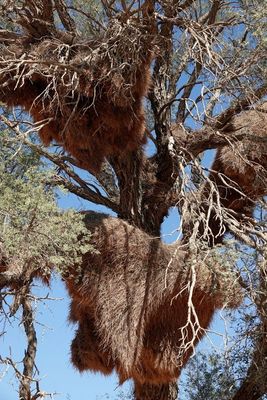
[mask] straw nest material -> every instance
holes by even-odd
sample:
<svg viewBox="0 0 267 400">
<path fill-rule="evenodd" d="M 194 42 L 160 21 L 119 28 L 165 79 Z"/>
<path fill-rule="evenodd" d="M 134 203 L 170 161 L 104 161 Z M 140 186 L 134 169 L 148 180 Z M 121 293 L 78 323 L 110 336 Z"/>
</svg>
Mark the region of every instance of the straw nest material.
<svg viewBox="0 0 267 400">
<path fill-rule="evenodd" d="M 252 136 L 243 140 L 225 147 L 219 150 L 211 170 L 218 171 L 218 173 L 211 173 L 211 178 L 217 185 L 221 195 L 221 200 L 222 204 L 233 210 L 251 215 L 252 209 L 254 205 L 250 200 L 254 201 L 267 194 L 267 103 L 265 103 L 257 110 L 252 110 L 243 112 L 233 118 L 225 129 L 226 131 L 241 134 L 243 133 Z M 223 177 L 227 185 L 223 183 Z M 257 139 L 253 141 L 253 137 Z"/>
<path fill-rule="evenodd" d="M 152 58 L 152 38 L 145 26 L 138 27 L 135 23 L 130 21 L 124 22 L 113 19 L 103 35 L 89 40 L 74 40 L 73 44 L 67 44 L 52 36 L 41 40 L 21 39 L 8 46 L 1 45 L 0 100 L 10 106 L 21 106 L 32 115 L 34 121 L 46 123 L 39 131 L 40 137 L 46 146 L 53 141 L 63 146 L 78 162 L 80 167 L 94 171 L 98 171 L 104 158 L 116 154 L 123 154 L 136 148 L 144 143 L 145 120 L 142 101 L 148 90 L 150 82 L 150 65 Z"/>
<path fill-rule="evenodd" d="M 71 347 L 72 361 L 79 371 L 90 370 L 110 374 L 115 368 L 121 382 L 132 377 L 135 381 L 155 384 L 175 381 L 192 353 L 194 347 L 203 336 L 210 323 L 216 309 L 224 306 L 235 307 L 239 305 L 241 300 L 241 291 L 233 273 L 217 263 L 213 258 L 204 262 L 198 259 L 190 259 L 186 250 L 179 249 L 178 245 L 163 245 L 159 239 L 152 238 L 142 231 L 117 218 L 113 218 L 106 215 L 89 212 L 86 216 L 86 223 L 92 234 L 92 243 L 98 253 L 86 253 L 81 268 L 74 268 L 65 279 L 71 298 L 70 320 L 79 324 Z"/>
<path fill-rule="evenodd" d="M 246 217 L 251 218 L 257 202 L 267 193 L 267 103 L 265 103 L 256 110 L 245 111 L 233 117 L 224 129 L 224 133 L 229 134 L 229 145 L 223 147 L 218 150 L 214 161 L 212 165 L 208 181 L 203 184 L 198 193 L 193 193 L 190 203 L 190 212 L 187 217 L 189 227 L 188 231 L 191 232 L 195 220 L 200 221 L 199 228 L 199 235 L 203 240 L 207 240 L 209 244 L 214 245 L 222 242 L 225 232 L 228 228 L 229 224 L 229 219 L 236 227 L 236 222 L 244 223 Z M 244 135 L 244 139 L 236 142 L 231 138 L 231 134 Z"/>
</svg>

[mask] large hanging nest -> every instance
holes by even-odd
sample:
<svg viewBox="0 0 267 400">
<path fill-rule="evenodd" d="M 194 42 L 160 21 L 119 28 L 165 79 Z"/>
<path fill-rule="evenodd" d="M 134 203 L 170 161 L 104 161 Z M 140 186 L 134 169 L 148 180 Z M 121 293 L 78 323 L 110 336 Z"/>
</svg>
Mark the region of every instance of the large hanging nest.
<svg viewBox="0 0 267 400">
<path fill-rule="evenodd" d="M 26 34 L 31 27 L 30 21 L 23 23 L 24 35 L 13 35 L 13 40 L 0 40 L 1 53 L 0 58 L 0 100 L 10 106 L 20 106 L 30 113 L 35 121 L 44 124 L 39 131 L 42 141 L 48 146 L 53 140 L 63 146 L 78 162 L 80 167 L 94 171 L 98 170 L 104 158 L 110 155 L 125 153 L 136 148 L 144 143 L 145 120 L 142 101 L 149 88 L 150 80 L 149 70 L 153 52 L 153 39 L 147 26 L 135 23 L 134 19 L 125 21 L 113 19 L 104 33 L 87 40 L 73 36 L 72 41 L 65 40 L 65 36 L 53 31 L 36 39 L 31 32 Z M 38 16 L 40 22 L 42 17 Z"/>
<path fill-rule="evenodd" d="M 210 323 L 216 309 L 224 306 L 235 307 L 241 303 L 241 292 L 234 273 L 218 263 L 215 254 L 204 262 L 197 257 L 189 257 L 187 249 L 180 249 L 178 244 L 168 246 L 138 229 L 119 219 L 89 212 L 85 218 L 88 228 L 92 233 L 92 244 L 99 253 L 86 253 L 82 266 L 75 267 L 64 277 L 71 297 L 70 320 L 78 323 L 78 329 L 71 347 L 72 361 L 79 371 L 90 370 L 109 374 L 115 368 L 121 381 L 131 378 L 137 381 L 155 384 L 175 381 L 193 351 L 194 347 L 203 336 Z"/>
</svg>

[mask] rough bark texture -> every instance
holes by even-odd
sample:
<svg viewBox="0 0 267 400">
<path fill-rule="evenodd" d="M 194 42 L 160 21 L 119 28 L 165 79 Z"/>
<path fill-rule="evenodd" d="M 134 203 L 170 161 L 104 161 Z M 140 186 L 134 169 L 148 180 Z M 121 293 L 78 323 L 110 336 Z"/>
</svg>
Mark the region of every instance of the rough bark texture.
<svg viewBox="0 0 267 400">
<path fill-rule="evenodd" d="M 24 295 L 21 302 L 23 311 L 23 323 L 25 332 L 27 339 L 28 344 L 25 353 L 23 361 L 24 368 L 23 369 L 23 373 L 20 379 L 19 396 L 19 400 L 32 400 L 31 391 L 31 385 L 33 380 L 33 376 L 35 367 L 35 360 L 37 348 L 37 338 L 35 329 L 34 324 L 35 319 L 32 305 L 31 300 L 28 296 L 29 292 L 27 291 Z"/>
</svg>

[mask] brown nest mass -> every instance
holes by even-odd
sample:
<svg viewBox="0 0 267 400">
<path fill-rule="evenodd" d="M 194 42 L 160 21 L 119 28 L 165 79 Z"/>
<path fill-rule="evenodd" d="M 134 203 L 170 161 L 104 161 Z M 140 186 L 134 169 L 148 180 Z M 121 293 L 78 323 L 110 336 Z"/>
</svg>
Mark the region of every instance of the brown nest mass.
<svg viewBox="0 0 267 400">
<path fill-rule="evenodd" d="M 1 44 L 0 100 L 10 106 L 20 106 L 31 114 L 35 122 L 43 122 L 44 126 L 38 131 L 42 140 L 47 146 L 52 140 L 61 145 L 77 160 L 80 167 L 93 171 L 99 170 L 101 163 L 105 157 L 116 154 L 122 154 L 134 149 L 144 143 L 145 122 L 142 101 L 148 89 L 150 81 L 150 65 L 152 58 L 152 38 L 145 26 L 139 27 L 130 21 L 124 22 L 114 19 L 103 34 L 89 40 L 73 39 L 73 43 L 67 43 L 56 37 L 45 37 L 35 40 L 29 36 L 19 36 L 10 43 Z"/>
<path fill-rule="evenodd" d="M 243 222 L 248 218 L 252 218 L 256 204 L 263 196 L 267 195 L 267 103 L 265 103 L 254 110 L 244 111 L 232 118 L 222 131 L 223 134 L 227 134 L 229 141 L 229 145 L 223 147 L 218 150 L 209 175 L 209 181 L 206 181 L 197 195 L 193 196 L 192 207 L 195 212 L 195 218 L 200 219 L 200 215 L 204 216 L 205 220 L 201 220 L 199 231 L 199 236 L 208 240 L 211 245 L 222 242 L 225 231 L 229 228 L 229 219 L 236 226 L 235 221 Z M 192 226 L 194 222 L 191 213 L 188 218 L 188 225 Z M 235 142 L 234 135 L 241 135 L 241 140 Z"/>
<path fill-rule="evenodd" d="M 221 196 L 222 204 L 231 209 L 238 211 L 248 208 L 248 215 L 254 206 L 252 202 L 267 194 L 267 103 L 265 103 L 257 109 L 243 112 L 233 117 L 229 124 L 225 127 L 224 131 L 234 133 L 248 135 L 243 140 L 236 143 L 234 141 L 230 144 L 219 150 L 211 170 L 217 171 L 218 173 L 212 173 L 211 177 L 218 186 Z"/>
<path fill-rule="evenodd" d="M 102 214 L 88 213 L 86 217 L 87 226 L 92 232 L 92 243 L 98 253 L 86 253 L 81 268 L 74 268 L 65 278 L 71 299 L 70 319 L 79 325 L 71 347 L 73 364 L 81 371 L 87 370 L 100 371 L 105 374 L 111 373 L 114 368 L 117 372 L 121 382 L 132 377 L 135 381 L 155 384 L 175 381 L 193 351 L 194 347 L 203 336 L 210 323 L 216 309 L 224 306 L 235 307 L 241 302 L 241 292 L 233 273 L 211 259 L 210 263 L 190 258 L 187 251 L 179 249 L 178 245 L 163 245 L 159 239 L 152 238 L 142 231 L 117 218 L 112 218 Z"/>
</svg>

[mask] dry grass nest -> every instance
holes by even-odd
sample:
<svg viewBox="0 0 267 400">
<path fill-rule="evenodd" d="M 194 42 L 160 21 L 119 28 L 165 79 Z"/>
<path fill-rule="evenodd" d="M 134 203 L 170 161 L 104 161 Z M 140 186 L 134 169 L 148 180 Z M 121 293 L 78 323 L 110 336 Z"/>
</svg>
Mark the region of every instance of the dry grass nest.
<svg viewBox="0 0 267 400">
<path fill-rule="evenodd" d="M 223 163 L 223 173 L 232 178 L 234 182 L 240 182 L 239 184 L 246 194 L 257 198 L 266 194 L 267 178 L 267 103 L 265 103 L 258 109 L 243 112 L 233 118 L 227 129 L 237 133 L 245 133 L 251 137 L 223 148 L 219 153 L 218 162 Z M 258 140 L 253 140 L 254 137 Z"/>
<path fill-rule="evenodd" d="M 53 140 L 61 145 L 74 156 L 82 168 L 94 171 L 98 170 L 104 158 L 112 154 L 121 154 L 132 150 L 144 143 L 145 122 L 142 101 L 150 86 L 150 65 L 153 55 L 153 38 L 145 26 L 138 26 L 132 21 L 124 22 L 114 19 L 103 34 L 87 40 L 75 39 L 71 45 L 51 36 L 34 41 L 25 35 L 9 44 L 1 43 L 0 70 L 0 100 L 10 106 L 21 106 L 32 115 L 35 122 L 44 121 L 44 125 L 39 132 L 42 141 L 47 145 Z"/>
<path fill-rule="evenodd" d="M 187 249 L 179 249 L 179 244 L 167 246 L 138 229 L 119 219 L 100 214 L 88 213 L 86 217 L 87 226 L 92 232 L 92 244 L 98 252 L 85 254 L 82 266 L 73 268 L 65 279 L 71 298 L 70 320 L 79 324 L 71 348 L 73 364 L 81 371 L 90 370 L 109 374 L 115 369 L 121 381 L 131 378 L 139 382 L 157 384 L 175 381 L 192 353 L 195 346 L 203 336 L 210 323 L 216 309 L 226 306 L 235 307 L 240 304 L 242 297 L 241 290 L 234 273 L 227 267 L 219 264 L 217 259 L 207 257 L 205 262 L 197 258 L 190 258 Z"/>
<path fill-rule="evenodd" d="M 254 202 L 263 196 L 267 194 L 267 103 L 263 103 L 258 109 L 243 112 L 232 118 L 226 130 L 239 134 L 249 135 L 250 136 L 241 141 L 229 144 L 218 151 L 212 170 L 216 171 L 220 174 L 212 173 L 211 176 L 212 180 L 217 184 L 221 199 L 223 205 L 238 212 L 245 212 L 242 210 L 247 209 L 247 213 L 250 217 L 255 206 Z"/>
</svg>

